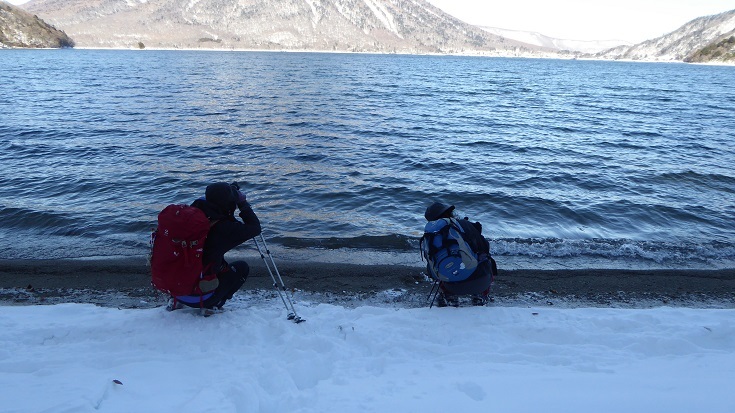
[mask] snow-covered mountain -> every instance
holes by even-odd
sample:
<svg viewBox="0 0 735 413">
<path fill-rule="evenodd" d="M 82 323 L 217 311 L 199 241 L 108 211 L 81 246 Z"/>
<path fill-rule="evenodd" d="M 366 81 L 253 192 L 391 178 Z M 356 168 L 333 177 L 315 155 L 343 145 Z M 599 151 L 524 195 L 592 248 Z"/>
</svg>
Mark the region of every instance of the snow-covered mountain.
<svg viewBox="0 0 735 413">
<path fill-rule="evenodd" d="M 728 37 L 735 35 L 735 10 L 716 15 L 697 18 L 666 35 L 631 46 L 622 41 L 582 41 L 552 38 L 539 33 L 473 26 L 447 14 L 424 0 L 32 0 L 21 7 L 67 33 L 79 47 L 225 49 L 344 51 L 356 52 L 401 53 L 475 54 L 493 56 L 576 57 L 656 61 L 725 61 L 735 54 Z"/>
<path fill-rule="evenodd" d="M 538 46 L 562 51 L 565 50 L 573 52 L 594 53 L 609 49 L 618 46 L 630 46 L 633 44 L 623 40 L 597 40 L 589 41 L 553 38 L 537 32 L 522 31 L 483 26 L 479 27 L 488 32 L 505 38 L 519 41 Z"/>
<path fill-rule="evenodd" d="M 150 0 L 34 0 L 24 5 L 25 9 L 40 16 L 68 33 L 80 47 L 97 47 L 128 48 L 133 47 L 343 51 L 393 53 L 475 53 L 487 55 L 525 55 L 545 53 L 543 48 L 491 34 L 451 16 L 423 0 Z"/>
<path fill-rule="evenodd" d="M 628 47 L 624 46 L 614 48 L 595 54 L 595 58 L 652 61 L 683 61 L 700 50 L 710 45 L 721 41 L 735 35 L 735 9 L 721 14 L 701 17 L 693 20 L 676 30 L 663 36 Z"/>
</svg>

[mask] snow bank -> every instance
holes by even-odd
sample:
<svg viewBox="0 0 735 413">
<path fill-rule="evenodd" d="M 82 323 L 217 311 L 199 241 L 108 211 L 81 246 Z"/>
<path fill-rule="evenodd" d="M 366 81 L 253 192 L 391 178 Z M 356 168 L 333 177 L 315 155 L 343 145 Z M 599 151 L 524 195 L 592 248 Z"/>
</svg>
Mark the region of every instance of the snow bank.
<svg viewBox="0 0 735 413">
<path fill-rule="evenodd" d="M 277 301 L 257 302 L 242 300 L 234 302 L 232 310 L 205 318 L 188 309 L 169 313 L 162 309 L 122 310 L 79 304 L 45 306 L 3 307 L 0 313 L 0 380 L 3 412 L 392 412 L 458 412 L 481 411 L 512 412 L 734 412 L 735 404 L 731 381 L 735 374 L 735 310 L 663 308 L 641 310 L 492 307 L 412 309 L 363 306 L 352 309 L 325 304 L 296 302 L 298 313 L 308 321 L 298 325 L 285 320 L 286 313 Z"/>
</svg>

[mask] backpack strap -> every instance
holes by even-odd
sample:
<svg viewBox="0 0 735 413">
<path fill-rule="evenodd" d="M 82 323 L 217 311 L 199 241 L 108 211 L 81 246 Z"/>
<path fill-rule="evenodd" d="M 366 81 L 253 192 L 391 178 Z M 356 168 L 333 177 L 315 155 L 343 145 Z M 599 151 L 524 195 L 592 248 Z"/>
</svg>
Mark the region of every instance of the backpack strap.
<svg viewBox="0 0 735 413">
<path fill-rule="evenodd" d="M 447 219 L 439 219 L 437 220 L 427 222 L 424 229 L 424 233 L 421 238 L 419 243 L 422 262 L 425 260 L 428 261 L 430 256 L 436 251 L 436 247 L 433 245 L 433 241 L 436 235 L 442 231 L 447 225 L 449 223 Z"/>
</svg>

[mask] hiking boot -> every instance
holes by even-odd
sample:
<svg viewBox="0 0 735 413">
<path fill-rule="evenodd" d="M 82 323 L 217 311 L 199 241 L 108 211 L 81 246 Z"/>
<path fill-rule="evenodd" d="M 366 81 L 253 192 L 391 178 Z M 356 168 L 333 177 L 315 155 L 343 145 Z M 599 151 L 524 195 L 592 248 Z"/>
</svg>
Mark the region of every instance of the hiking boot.
<svg viewBox="0 0 735 413">
<path fill-rule="evenodd" d="M 454 295 L 449 295 L 443 292 L 440 292 L 437 297 L 437 307 L 445 307 L 450 306 L 455 307 L 459 307 L 459 300 L 458 296 Z"/>
<path fill-rule="evenodd" d="M 488 296 L 486 295 L 473 295 L 472 298 L 472 305 L 475 306 L 485 306 L 488 302 Z"/>
<path fill-rule="evenodd" d="M 205 317 L 208 317 L 215 314 L 224 312 L 223 311 L 222 309 L 223 308 L 214 306 L 215 307 L 207 308 L 202 308 L 201 311 L 201 315 Z"/>
<path fill-rule="evenodd" d="M 459 297 L 455 295 L 450 295 L 445 297 L 448 305 L 452 307 L 459 307 Z"/>
<path fill-rule="evenodd" d="M 172 311 L 183 308 L 183 305 L 172 297 L 169 297 L 166 307 L 166 311 Z"/>
<path fill-rule="evenodd" d="M 472 304 L 475 306 L 485 306 L 488 302 L 493 301 L 489 296 L 491 287 L 488 287 L 487 289 L 478 294 L 473 295 L 472 298 Z"/>
<path fill-rule="evenodd" d="M 436 296 L 436 306 L 439 307 L 446 307 L 448 304 L 446 299 L 443 294 L 442 295 L 441 293 Z"/>
</svg>

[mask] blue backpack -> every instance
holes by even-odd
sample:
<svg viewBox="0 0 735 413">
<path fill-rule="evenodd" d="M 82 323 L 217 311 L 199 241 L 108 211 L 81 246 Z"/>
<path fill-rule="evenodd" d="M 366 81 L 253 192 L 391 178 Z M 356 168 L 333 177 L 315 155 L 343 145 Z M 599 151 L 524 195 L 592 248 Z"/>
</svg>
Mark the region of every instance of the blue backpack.
<svg viewBox="0 0 735 413">
<path fill-rule="evenodd" d="M 435 221 L 431 221 L 426 224 L 424 234 L 420 241 L 422 257 L 426 259 L 432 276 L 440 281 L 449 282 L 456 282 L 466 280 L 477 268 L 479 263 L 483 261 L 464 238 L 465 232 L 457 220 L 453 218 L 443 218 Z"/>
</svg>

